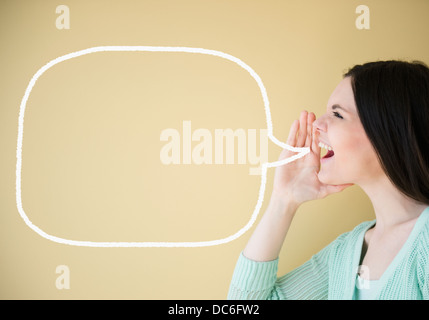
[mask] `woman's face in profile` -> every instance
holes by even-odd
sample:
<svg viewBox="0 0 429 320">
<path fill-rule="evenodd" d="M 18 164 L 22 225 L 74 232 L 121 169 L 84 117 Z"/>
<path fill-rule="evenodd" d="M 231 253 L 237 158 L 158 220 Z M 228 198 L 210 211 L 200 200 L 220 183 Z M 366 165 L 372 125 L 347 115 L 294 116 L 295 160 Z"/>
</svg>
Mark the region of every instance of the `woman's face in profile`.
<svg viewBox="0 0 429 320">
<path fill-rule="evenodd" d="M 328 184 L 337 184 L 354 183 L 360 185 L 370 183 L 382 175 L 385 175 L 380 165 L 376 154 L 366 134 L 359 118 L 356 106 L 350 77 L 345 77 L 337 86 L 331 95 L 328 101 L 326 113 L 317 119 L 313 125 L 319 132 L 318 141 L 322 146 L 321 151 L 322 155 L 320 171 L 318 175 L 321 182 Z"/>
</svg>

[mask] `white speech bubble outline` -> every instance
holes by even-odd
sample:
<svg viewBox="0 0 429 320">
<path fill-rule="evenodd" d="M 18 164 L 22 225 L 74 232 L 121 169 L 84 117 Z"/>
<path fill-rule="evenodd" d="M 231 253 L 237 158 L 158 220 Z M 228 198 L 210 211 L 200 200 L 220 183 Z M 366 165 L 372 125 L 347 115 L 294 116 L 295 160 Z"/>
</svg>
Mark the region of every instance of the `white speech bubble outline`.
<svg viewBox="0 0 429 320">
<path fill-rule="evenodd" d="M 267 168 L 280 166 L 293 161 L 306 155 L 310 150 L 308 147 L 304 148 L 293 147 L 280 141 L 273 136 L 271 115 L 269 107 L 269 102 L 266 90 L 260 78 L 253 69 L 239 59 L 231 55 L 219 51 L 200 48 L 184 47 L 140 46 L 98 46 L 70 53 L 59 57 L 51 61 L 39 69 L 31 79 L 21 102 L 20 109 L 18 127 L 16 175 L 16 196 L 17 208 L 21 217 L 27 225 L 38 234 L 44 238 L 58 243 L 76 246 L 93 247 L 202 247 L 218 245 L 227 243 L 236 239 L 245 233 L 255 222 L 261 208 L 265 192 Z M 36 82 L 43 73 L 53 66 L 61 62 L 92 53 L 99 52 L 115 52 L 127 52 L 137 51 L 150 52 L 174 52 L 197 53 L 220 57 L 234 62 L 250 73 L 257 83 L 260 89 L 263 99 L 267 125 L 268 136 L 272 142 L 283 148 L 297 153 L 298 154 L 282 160 L 270 163 L 265 163 L 261 164 L 261 181 L 258 200 L 252 215 L 248 223 L 233 235 L 218 240 L 191 242 L 103 242 L 71 240 L 58 237 L 48 234 L 32 223 L 26 214 L 22 206 L 21 189 L 22 149 L 25 109 L 30 94 Z"/>
</svg>

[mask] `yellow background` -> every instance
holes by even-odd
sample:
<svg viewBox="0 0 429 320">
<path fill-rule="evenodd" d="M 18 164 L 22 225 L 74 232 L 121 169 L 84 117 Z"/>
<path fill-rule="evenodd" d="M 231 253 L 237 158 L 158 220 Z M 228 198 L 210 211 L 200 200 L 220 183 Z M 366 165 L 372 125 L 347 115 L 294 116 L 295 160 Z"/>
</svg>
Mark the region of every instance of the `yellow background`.
<svg viewBox="0 0 429 320">
<path fill-rule="evenodd" d="M 19 106 L 28 83 L 37 70 L 51 60 L 68 53 L 92 47 L 112 45 L 181 46 L 219 50 L 241 59 L 258 73 L 266 87 L 270 101 L 274 136 L 284 142 L 290 125 L 302 109 L 312 110 L 318 117 L 325 112 L 326 102 L 345 71 L 354 64 L 383 59 L 421 60 L 429 64 L 429 2 L 424 0 L 402 1 L 347 1 L 277 1 L 0 1 L 1 90 L 0 101 L 1 192 L 0 215 L 0 299 L 225 299 L 237 258 L 254 228 L 236 240 L 217 246 L 198 248 L 86 248 L 55 243 L 41 237 L 25 225 L 17 210 L 15 195 L 15 172 Z M 49 234 L 75 240 L 106 241 L 197 241 L 214 240 L 231 235 L 247 223 L 257 202 L 261 176 L 248 175 L 250 165 L 163 165 L 158 157 L 164 143 L 159 140 L 160 131 L 167 128 L 182 129 L 182 121 L 191 120 L 193 129 L 205 128 L 213 132 L 219 128 L 264 129 L 267 123 L 258 86 L 247 72 L 230 61 L 206 55 L 162 53 L 95 53 L 56 65 L 41 77 L 30 95 L 25 116 L 22 176 L 22 195 L 23 207 L 31 221 Z M 372 208 L 365 194 L 356 186 L 328 198 L 304 204 L 300 209 L 287 236 L 280 258 L 279 274 L 283 274 L 302 263 L 338 236 L 363 221 L 374 218 Z M 370 8 L 370 30 L 357 30 L 355 8 L 362 3 Z M 60 290 L 55 287 L 57 265 L 67 265 L 70 270 L 70 290 Z M 56 7 L 63 4 L 70 8 L 70 30 L 56 29 Z M 270 194 L 274 170 L 269 168 L 265 199 L 258 218 L 262 215 Z M 269 142 L 269 161 L 277 160 L 280 148 Z"/>
</svg>

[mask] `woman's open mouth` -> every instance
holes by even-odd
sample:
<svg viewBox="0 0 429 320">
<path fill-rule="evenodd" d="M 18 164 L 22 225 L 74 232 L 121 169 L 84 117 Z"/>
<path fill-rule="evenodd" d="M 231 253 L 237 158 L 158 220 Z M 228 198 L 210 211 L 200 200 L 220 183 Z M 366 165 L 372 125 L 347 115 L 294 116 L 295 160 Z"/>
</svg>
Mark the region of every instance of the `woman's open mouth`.
<svg viewBox="0 0 429 320">
<path fill-rule="evenodd" d="M 334 156 L 334 152 L 331 146 L 328 145 L 321 142 L 319 142 L 318 146 L 324 149 L 327 150 L 327 153 L 321 158 L 324 159 L 330 158 Z"/>
</svg>

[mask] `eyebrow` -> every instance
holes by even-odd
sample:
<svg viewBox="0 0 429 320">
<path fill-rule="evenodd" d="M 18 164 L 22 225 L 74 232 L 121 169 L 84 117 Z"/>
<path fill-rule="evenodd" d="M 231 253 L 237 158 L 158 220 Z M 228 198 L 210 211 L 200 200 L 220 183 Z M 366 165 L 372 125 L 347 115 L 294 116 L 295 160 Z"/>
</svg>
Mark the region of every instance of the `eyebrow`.
<svg viewBox="0 0 429 320">
<path fill-rule="evenodd" d="M 335 104 L 331 106 L 332 110 L 340 109 L 346 112 L 348 112 L 348 111 L 339 105 L 337 104 Z"/>
</svg>

